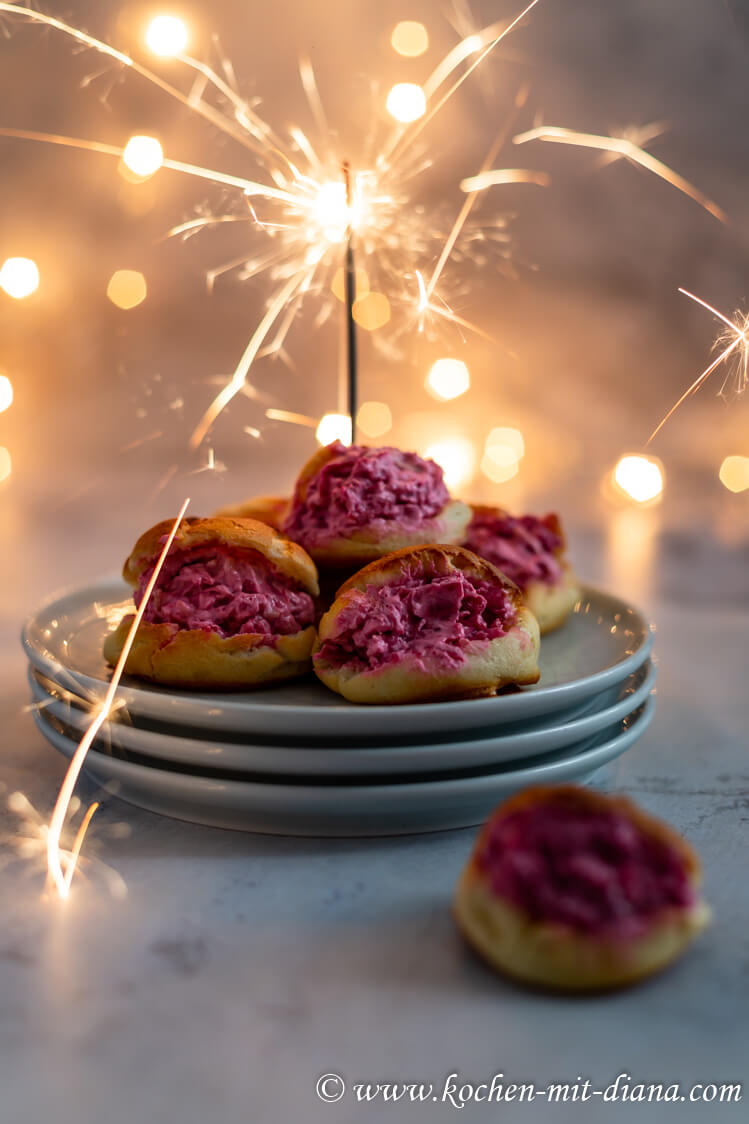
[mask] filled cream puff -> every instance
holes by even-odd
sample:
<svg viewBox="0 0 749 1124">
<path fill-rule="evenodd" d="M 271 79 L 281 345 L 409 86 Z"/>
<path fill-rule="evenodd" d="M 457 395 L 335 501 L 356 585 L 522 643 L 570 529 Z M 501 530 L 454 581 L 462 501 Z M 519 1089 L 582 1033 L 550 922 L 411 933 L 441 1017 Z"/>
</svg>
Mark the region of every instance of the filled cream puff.
<svg viewBox="0 0 749 1124">
<path fill-rule="evenodd" d="M 126 673 L 179 687 L 242 688 L 308 673 L 315 636 L 315 599 L 319 592 L 315 565 L 302 548 L 290 542 L 265 524 L 253 520 L 214 517 L 183 519 L 153 590 L 125 666 Z M 173 522 L 166 520 L 142 534 L 124 566 L 123 577 L 134 589 L 134 604 L 138 607 Z M 130 614 L 105 638 L 104 654 L 109 664 L 116 664 L 134 615 Z"/>
<path fill-rule="evenodd" d="M 317 451 L 303 469 L 297 482 L 289 511 L 281 526 L 283 533 L 306 549 L 318 564 L 350 570 L 404 547 L 433 542 L 456 544 L 462 540 L 471 517 L 470 508 L 462 502 L 451 500 L 440 466 L 433 461 L 389 447 L 346 446 L 336 442 Z"/>
<path fill-rule="evenodd" d="M 709 911 L 699 896 L 700 864 L 693 850 L 681 836 L 622 796 L 608 796 L 572 784 L 528 789 L 502 803 L 482 830 L 458 884 L 454 905 L 456 922 L 469 943 L 494 968 L 521 981 L 553 989 L 578 991 L 609 989 L 629 984 L 660 970 L 677 957 L 709 918 Z"/>
<path fill-rule="evenodd" d="M 536 616 L 542 636 L 562 625 L 580 597 L 579 585 L 565 556 L 565 539 L 559 518 L 554 514 L 539 517 L 531 515 L 515 517 L 497 507 L 473 506 L 473 513 L 463 545 L 492 563 L 519 586 L 524 601 Z"/>
<path fill-rule="evenodd" d="M 456 546 L 423 546 L 403 549 L 366 566 L 342 585 L 329 611 L 322 617 L 313 664 L 317 676 L 330 688 L 355 703 L 405 703 L 487 695 L 508 684 L 530 684 L 538 681 L 539 632 L 532 612 L 521 605 L 518 588 L 488 562 Z"/>
<path fill-rule="evenodd" d="M 216 512 L 217 517 L 252 519 L 265 523 L 277 531 L 281 531 L 281 526 L 288 512 L 290 501 L 287 497 L 269 496 L 256 496 L 239 503 L 225 506 Z"/>
</svg>

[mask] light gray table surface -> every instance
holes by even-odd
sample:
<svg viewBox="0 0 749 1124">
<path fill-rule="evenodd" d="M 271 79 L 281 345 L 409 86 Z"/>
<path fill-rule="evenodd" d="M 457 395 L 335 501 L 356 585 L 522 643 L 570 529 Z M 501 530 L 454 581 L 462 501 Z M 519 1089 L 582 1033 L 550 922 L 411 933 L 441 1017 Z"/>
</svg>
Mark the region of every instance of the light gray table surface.
<svg viewBox="0 0 749 1124">
<path fill-rule="evenodd" d="M 112 800 L 98 813 L 86 846 L 125 878 L 128 894 L 122 901 L 80 881 L 68 903 L 42 899 L 43 875 L 35 862 L 11 858 L 20 819 L 3 807 L 2 923 L 0 927 L 0 1118 L 10 1124 L 85 1121 L 203 1122 L 452 1119 L 461 1112 L 450 1104 L 357 1104 L 351 1089 L 358 1082 L 433 1082 L 438 1092 L 450 1073 L 476 1085 L 501 1072 L 510 1082 L 589 1082 L 601 1090 L 623 1072 L 631 1084 L 743 1082 L 749 1041 L 746 834 L 749 781 L 747 753 L 747 603 L 743 551 L 664 542 L 645 568 L 610 559 L 595 534 L 577 536 L 577 554 L 588 575 L 644 602 L 656 622 L 659 673 L 657 717 L 647 735 L 622 759 L 609 781 L 685 832 L 703 856 L 713 926 L 672 970 L 636 990 L 590 999 L 553 998 L 512 987 L 490 973 L 463 947 L 450 916 L 450 894 L 476 834 L 471 830 L 406 838 L 332 841 L 272 838 L 207 829 L 157 817 Z M 2 609 L 3 800 L 17 789 L 47 815 L 63 772 L 63 762 L 33 728 L 17 631 L 21 616 L 55 587 L 111 568 L 112 530 L 100 516 L 100 537 L 87 539 L 84 574 L 75 547 L 55 522 L 20 527 L 21 539 L 35 546 L 32 563 L 13 562 Z M 462 1116 L 475 1120 L 746 1119 L 747 1090 L 741 1104 L 524 1103 L 467 1105 Z M 322 1104 L 315 1092 L 316 1081 L 326 1071 L 342 1075 L 349 1090 L 339 1104 Z"/>
</svg>

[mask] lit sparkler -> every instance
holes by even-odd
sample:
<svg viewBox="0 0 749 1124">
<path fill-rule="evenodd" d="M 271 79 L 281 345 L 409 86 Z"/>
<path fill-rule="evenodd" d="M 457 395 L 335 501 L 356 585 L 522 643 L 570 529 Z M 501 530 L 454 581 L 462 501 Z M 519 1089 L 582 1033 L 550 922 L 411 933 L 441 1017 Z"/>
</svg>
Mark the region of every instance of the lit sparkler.
<svg viewBox="0 0 749 1124">
<path fill-rule="evenodd" d="M 719 354 L 687 389 L 662 419 L 649 437 L 647 444 L 650 444 L 666 423 L 687 398 L 694 394 L 721 365 L 726 363 L 729 367 L 719 393 L 723 396 L 729 384 L 733 382 L 736 394 L 744 393 L 749 379 L 749 315 L 736 312 L 734 321 L 699 297 L 683 288 L 679 288 L 679 292 L 712 313 L 724 326 L 716 340 L 715 349 L 721 349 Z"/>
<path fill-rule="evenodd" d="M 193 449 L 202 443 L 219 414 L 245 386 L 252 365 L 260 356 L 281 354 L 297 308 L 307 293 L 328 290 L 322 275 L 345 255 L 346 301 L 349 317 L 348 411 L 355 413 L 353 265 L 352 244 L 355 235 L 361 254 L 375 254 L 382 275 L 413 277 L 434 258 L 433 246 L 440 233 L 428 216 L 420 219 L 408 205 L 407 184 L 433 162 L 416 151 L 414 141 L 472 73 L 540 1 L 531 0 L 516 17 L 471 35 L 449 52 L 430 75 L 423 89 L 424 112 L 396 126 L 369 168 L 350 173 L 348 191 L 340 175 L 340 161 L 319 154 L 309 137 L 295 126 L 284 140 L 238 92 L 228 64 L 219 72 L 188 54 L 185 26 L 173 18 L 156 17 L 145 36 L 150 49 L 160 57 L 173 60 L 196 76 L 196 85 L 186 94 L 130 56 L 63 21 L 15 3 L 0 3 L 0 12 L 46 26 L 101 54 L 195 112 L 253 152 L 261 174 L 252 180 L 166 157 L 156 138 L 136 137 L 123 147 L 93 140 L 6 128 L 0 134 L 72 147 L 116 158 L 140 179 L 164 169 L 240 190 L 246 205 L 245 217 L 272 241 L 268 251 L 249 259 L 245 256 L 212 273 L 212 280 L 223 270 L 244 266 L 244 277 L 267 275 L 275 285 L 266 309 L 234 371 L 202 415 L 189 440 Z M 454 314 L 442 297 L 432 301 L 434 289 L 465 225 L 473 196 L 469 196 L 446 242 L 428 284 L 426 302 L 418 298 L 420 324 L 428 313 L 472 330 L 474 326 Z M 301 82 L 318 128 L 326 141 L 329 131 L 311 65 L 304 59 L 300 65 Z M 371 329 L 389 319 L 389 304 L 384 294 L 369 292 L 363 302 L 360 322 Z M 238 215 L 208 215 L 177 226 L 171 233 L 184 236 L 225 221 L 239 221 Z M 507 182 L 544 182 L 541 173 L 508 172 Z M 261 202 L 265 213 L 256 213 Z"/>
</svg>

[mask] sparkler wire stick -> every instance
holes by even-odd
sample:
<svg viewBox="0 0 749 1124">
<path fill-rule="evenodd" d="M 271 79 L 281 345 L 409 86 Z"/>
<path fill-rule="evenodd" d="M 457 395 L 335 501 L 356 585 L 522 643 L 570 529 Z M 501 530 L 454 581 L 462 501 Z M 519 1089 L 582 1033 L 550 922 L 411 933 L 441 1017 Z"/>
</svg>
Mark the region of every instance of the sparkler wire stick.
<svg viewBox="0 0 749 1124">
<path fill-rule="evenodd" d="M 63 873 L 61 862 L 60 839 L 73 793 L 87 754 L 96 736 L 111 712 L 118 687 L 134 640 L 160 572 L 190 501 L 186 498 L 168 536 L 132 622 L 103 700 L 73 755 L 61 786 L 50 820 L 47 838 L 47 858 L 49 873 L 61 898 L 67 898 L 75 868 L 75 861 L 83 840 L 79 830 L 80 839 L 76 840 L 77 848 Z M 94 812 L 89 810 L 85 824 L 89 821 Z"/>
<path fill-rule="evenodd" d="M 356 325 L 353 313 L 353 308 L 356 297 L 356 277 L 354 259 L 354 242 L 353 225 L 351 219 L 353 200 L 350 166 L 346 160 L 342 165 L 342 169 L 346 188 L 346 199 L 349 215 L 346 239 L 344 278 L 344 287 L 346 322 L 347 360 L 347 408 L 351 421 L 351 442 L 356 443 L 356 417 L 358 406 L 358 382 Z"/>
</svg>

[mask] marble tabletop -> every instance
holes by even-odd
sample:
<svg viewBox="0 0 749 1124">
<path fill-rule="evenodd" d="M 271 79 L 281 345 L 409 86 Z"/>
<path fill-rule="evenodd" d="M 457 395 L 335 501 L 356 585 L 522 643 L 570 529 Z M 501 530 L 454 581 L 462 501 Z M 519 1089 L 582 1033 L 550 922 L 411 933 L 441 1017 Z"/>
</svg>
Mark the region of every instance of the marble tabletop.
<svg viewBox="0 0 749 1124">
<path fill-rule="evenodd" d="M 468 1083 L 477 1087 L 501 1073 L 507 1083 L 589 1082 L 602 1091 L 613 1082 L 691 1086 L 743 1082 L 746 1076 L 749 970 L 745 847 L 749 784 L 747 745 L 746 643 L 749 610 L 742 553 L 663 539 L 645 561 L 611 552 L 599 534 L 578 532 L 575 546 L 585 575 L 643 603 L 655 620 L 659 676 L 657 717 L 647 734 L 620 762 L 609 782 L 682 830 L 701 852 L 714 922 L 675 968 L 635 990 L 591 999 L 552 998 L 516 988 L 490 974 L 463 946 L 449 914 L 451 891 L 473 841 L 474 830 L 379 840 L 284 839 L 212 830 L 157 817 L 111 800 L 98 812 L 86 846 L 126 881 L 124 899 L 105 892 L 100 881 L 79 881 L 68 903 L 42 899 L 43 873 L 33 857 L 13 857 L 23 823 L 5 802 L 17 790 L 46 816 L 63 773 L 63 763 L 32 726 L 17 629 L 21 616 L 55 587 L 111 568 L 111 530 L 103 513 L 81 512 L 79 521 L 90 528 L 84 574 L 79 552 L 53 519 L 20 527 L 19 536 L 33 550 L 34 566 L 4 561 L 17 596 L 2 598 L 3 852 L 0 942 L 0 1081 L 4 1119 L 15 1124 L 85 1121 L 170 1123 L 395 1120 L 495 1119 L 577 1121 L 585 1111 L 590 1119 L 744 1119 L 746 1096 L 740 1104 L 595 1102 L 582 1110 L 579 1103 L 460 1103 L 442 1092 Z M 357 1103 L 355 1084 L 433 1083 L 436 1104 Z M 325 1103 L 315 1090 L 322 1074 L 338 1074 L 347 1085 L 342 1101 Z M 339 1086 L 328 1081 L 323 1091 L 335 1096 Z"/>
</svg>

